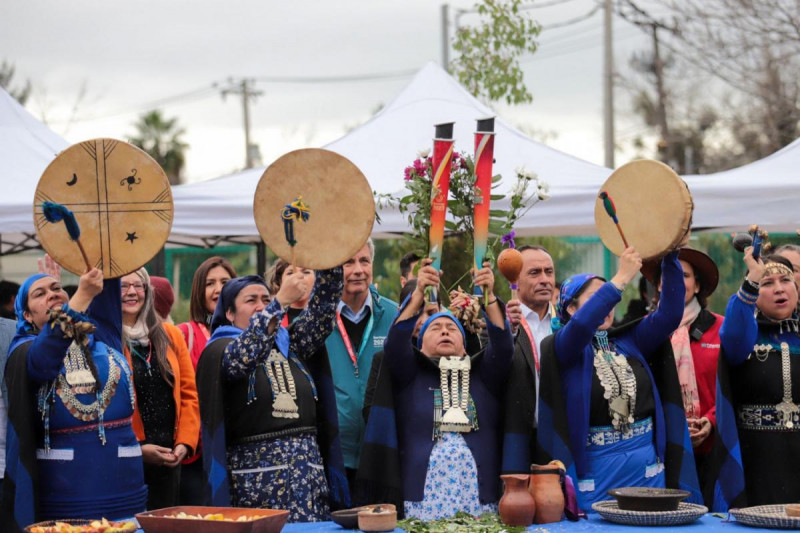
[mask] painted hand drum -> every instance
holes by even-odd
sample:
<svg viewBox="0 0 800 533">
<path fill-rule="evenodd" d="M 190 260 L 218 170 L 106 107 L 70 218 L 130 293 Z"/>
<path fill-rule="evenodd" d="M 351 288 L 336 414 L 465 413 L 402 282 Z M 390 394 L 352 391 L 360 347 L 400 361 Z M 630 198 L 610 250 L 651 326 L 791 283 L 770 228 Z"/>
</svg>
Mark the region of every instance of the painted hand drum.
<svg viewBox="0 0 800 533">
<path fill-rule="evenodd" d="M 102 270 L 106 278 L 121 277 L 146 264 L 163 246 L 169 235 L 173 218 L 173 203 L 170 186 L 166 174 L 156 161 L 139 148 L 118 140 L 101 138 L 75 144 L 59 154 L 43 173 L 35 193 L 34 220 L 39 242 L 58 264 L 79 276 L 87 269 L 77 244 L 70 239 L 63 223 L 48 223 L 42 212 L 42 203 L 47 201 L 63 204 L 74 213 L 81 230 L 81 240 L 91 264 Z"/>
<path fill-rule="evenodd" d="M 615 170 L 602 186 L 601 191 L 606 191 L 613 200 L 619 222 L 629 244 L 639 252 L 643 260 L 658 258 L 677 248 L 690 229 L 694 205 L 687 184 L 666 164 L 653 160 L 637 160 L 626 164 Z M 606 247 L 619 257 L 625 248 L 621 237 L 613 221 L 604 208 L 602 199 L 597 198 L 595 204 L 595 221 L 598 233 Z"/>
<path fill-rule="evenodd" d="M 375 206 L 372 191 L 366 178 L 352 162 L 337 153 L 322 149 L 302 149 L 285 154 L 268 167 L 260 179 L 254 198 L 254 219 L 259 232 L 266 245 L 279 257 L 299 267 L 314 269 L 326 269 L 343 264 L 362 248 L 371 233 L 375 218 Z"/>
</svg>

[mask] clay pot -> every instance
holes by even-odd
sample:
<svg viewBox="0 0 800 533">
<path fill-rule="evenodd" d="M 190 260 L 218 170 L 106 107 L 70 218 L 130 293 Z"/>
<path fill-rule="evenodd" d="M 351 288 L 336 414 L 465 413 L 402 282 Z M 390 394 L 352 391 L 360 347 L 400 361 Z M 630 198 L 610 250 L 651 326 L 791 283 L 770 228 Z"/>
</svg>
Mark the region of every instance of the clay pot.
<svg viewBox="0 0 800 533">
<path fill-rule="evenodd" d="M 531 471 L 529 487 L 530 494 L 534 499 L 536 504 L 534 523 L 539 524 L 546 524 L 560 521 L 563 514 L 565 503 L 560 481 L 560 469 L 552 463 L 544 466 L 538 465 L 531 465 Z"/>
<path fill-rule="evenodd" d="M 503 523 L 508 526 L 519 526 L 526 527 L 532 524 L 535 512 L 535 502 L 528 490 L 528 484 L 530 476 L 521 474 L 510 474 L 501 476 L 504 482 L 505 487 L 503 495 L 499 502 L 498 508 L 500 517 Z"/>
</svg>

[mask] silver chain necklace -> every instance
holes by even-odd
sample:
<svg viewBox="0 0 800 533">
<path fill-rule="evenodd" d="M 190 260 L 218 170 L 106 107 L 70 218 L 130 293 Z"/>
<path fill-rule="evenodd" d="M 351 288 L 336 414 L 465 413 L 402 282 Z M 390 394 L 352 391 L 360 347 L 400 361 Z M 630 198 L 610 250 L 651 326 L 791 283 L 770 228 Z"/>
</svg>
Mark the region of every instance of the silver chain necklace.
<svg viewBox="0 0 800 533">
<path fill-rule="evenodd" d="M 441 423 L 441 431 L 466 432 L 471 432 L 471 424 L 467 415 L 469 403 L 469 386 L 471 362 L 470 357 L 465 356 L 461 357 L 442 357 L 439 362 L 443 417 Z"/>
<path fill-rule="evenodd" d="M 295 383 L 292 374 L 288 359 L 281 353 L 277 350 L 273 348 L 264 366 L 268 376 L 273 395 L 272 415 L 277 418 L 299 418 L 299 409 L 295 401 L 297 397 Z"/>
<path fill-rule="evenodd" d="M 614 428 L 625 433 L 630 433 L 634 418 L 637 391 L 636 380 L 633 370 L 628 362 L 626 357 L 613 351 L 597 347 L 595 349 L 594 364 L 597 376 L 604 390 L 604 398 L 609 402 L 609 414 Z"/>
</svg>

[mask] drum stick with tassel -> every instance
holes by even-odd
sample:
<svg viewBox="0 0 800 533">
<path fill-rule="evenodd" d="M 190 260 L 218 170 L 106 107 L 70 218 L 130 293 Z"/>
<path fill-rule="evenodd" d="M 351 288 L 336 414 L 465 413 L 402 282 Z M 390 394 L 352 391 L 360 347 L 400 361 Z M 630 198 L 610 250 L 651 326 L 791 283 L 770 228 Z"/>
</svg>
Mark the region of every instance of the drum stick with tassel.
<svg viewBox="0 0 800 533">
<path fill-rule="evenodd" d="M 475 149 L 474 168 L 475 178 L 474 217 L 473 221 L 474 229 L 474 268 L 475 272 L 482 268 L 484 259 L 487 251 L 491 194 L 494 138 L 494 118 L 478 119 L 475 137 Z M 488 305 L 488 293 L 477 286 L 473 289 L 475 294 L 484 296 L 484 306 Z"/>
<path fill-rule="evenodd" d="M 441 263 L 447 205 L 454 143 L 453 136 L 453 123 L 435 125 L 435 132 L 433 156 L 432 160 L 433 176 L 431 194 L 431 216 L 429 232 L 429 256 L 433 261 L 432 265 L 438 272 L 441 268 Z M 436 303 L 438 299 L 438 290 L 430 286 L 426 291 L 429 303 Z"/>
<path fill-rule="evenodd" d="M 52 223 L 56 223 L 60 221 L 64 222 L 68 233 L 71 240 L 75 241 L 80 251 L 88 271 L 92 269 L 88 256 L 80 240 L 81 231 L 74 214 L 67 208 L 63 205 L 47 201 L 42 204 L 43 214 L 48 222 Z"/>
<path fill-rule="evenodd" d="M 603 201 L 603 205 L 607 213 L 612 219 L 615 224 L 618 231 L 622 239 L 625 248 L 629 247 L 627 240 L 621 227 L 618 219 L 615 205 L 612 199 L 609 194 L 605 191 L 600 191 L 599 198 Z"/>
</svg>

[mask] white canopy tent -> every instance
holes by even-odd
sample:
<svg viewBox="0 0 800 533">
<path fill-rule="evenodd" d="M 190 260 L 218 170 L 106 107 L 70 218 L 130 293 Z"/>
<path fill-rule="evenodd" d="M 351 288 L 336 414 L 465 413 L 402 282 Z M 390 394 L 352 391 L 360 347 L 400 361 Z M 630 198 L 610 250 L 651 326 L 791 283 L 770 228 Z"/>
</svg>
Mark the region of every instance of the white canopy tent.
<svg viewBox="0 0 800 533">
<path fill-rule="evenodd" d="M 12 97 L 0 87 L 0 182 L 3 192 L 0 202 L 0 239 L 2 243 L 2 253 L 13 253 L 37 246 L 34 236 L 34 231 L 32 210 L 35 191 L 40 176 L 56 154 L 67 147 L 69 143 L 31 115 Z"/>
<path fill-rule="evenodd" d="M 454 135 L 457 150 L 467 154 L 473 154 L 476 119 L 493 116 L 492 110 L 479 102 L 436 64 L 429 63 L 419 71 L 406 88 L 391 102 L 366 123 L 324 147 L 350 159 L 364 172 L 373 190 L 379 193 L 395 193 L 403 189 L 403 171 L 416 157 L 417 151 L 431 147 L 435 123 L 455 122 Z M 508 189 L 515 180 L 515 168 L 522 166 L 535 172 L 551 186 L 551 199 L 533 208 L 517 227 L 517 233 L 563 235 L 592 233 L 594 229 L 592 209 L 594 195 L 611 170 L 576 158 L 529 139 L 499 117 L 496 121 L 495 159 L 494 172 L 504 175 L 504 188 Z M 203 236 L 208 244 L 210 236 L 257 236 L 252 210 L 252 198 L 259 179 L 264 170 L 262 166 L 205 182 L 175 187 L 176 212 L 173 234 L 174 241 L 189 242 Z M 395 209 L 381 209 L 382 223 L 373 229 L 376 237 L 407 231 L 406 222 Z"/>
<path fill-rule="evenodd" d="M 753 223 L 758 223 L 760 227 L 774 233 L 793 233 L 800 228 L 800 138 L 782 149 L 758 161 L 733 169 L 706 175 L 694 175 L 684 176 L 692 194 L 695 204 L 693 227 L 700 229 L 711 229 L 722 232 L 741 231 Z"/>
</svg>

